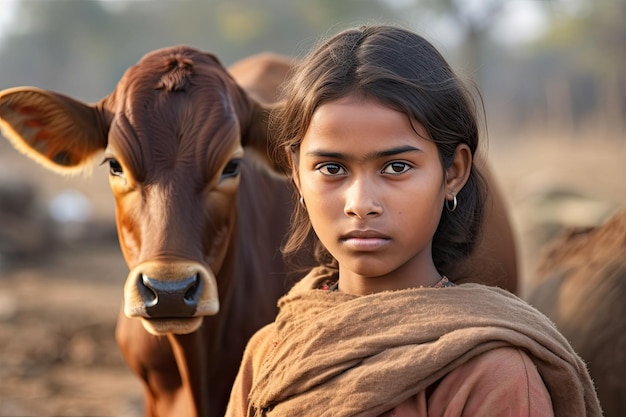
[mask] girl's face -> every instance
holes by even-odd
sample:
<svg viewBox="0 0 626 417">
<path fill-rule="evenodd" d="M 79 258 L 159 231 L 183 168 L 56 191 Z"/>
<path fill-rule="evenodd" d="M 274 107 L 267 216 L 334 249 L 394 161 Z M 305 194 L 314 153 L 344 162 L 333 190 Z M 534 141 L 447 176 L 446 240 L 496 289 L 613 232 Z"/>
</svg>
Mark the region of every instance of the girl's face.
<svg viewBox="0 0 626 417">
<path fill-rule="evenodd" d="M 424 128 L 417 123 L 413 123 L 420 136 L 413 130 L 406 115 L 384 106 L 373 100 L 347 97 L 321 105 L 314 114 L 309 127 L 301 143 L 294 167 L 294 178 L 304 200 L 313 227 L 321 242 L 339 263 L 340 290 L 348 293 L 365 294 L 379 291 L 432 285 L 441 278 L 434 265 L 431 252 L 432 238 L 437 228 L 444 205 L 445 197 L 453 192 L 445 178 L 437 147 L 428 137 Z"/>
</svg>

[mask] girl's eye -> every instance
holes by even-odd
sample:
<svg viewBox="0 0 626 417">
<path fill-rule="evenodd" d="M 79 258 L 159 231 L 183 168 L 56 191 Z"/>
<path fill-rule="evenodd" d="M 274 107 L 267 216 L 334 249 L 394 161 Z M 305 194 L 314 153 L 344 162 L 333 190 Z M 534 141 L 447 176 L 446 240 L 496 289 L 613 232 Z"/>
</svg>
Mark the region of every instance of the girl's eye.
<svg viewBox="0 0 626 417">
<path fill-rule="evenodd" d="M 344 168 L 341 165 L 332 163 L 327 163 L 322 165 L 317 168 L 323 175 L 332 176 L 340 175 L 344 175 L 346 172 Z"/>
<path fill-rule="evenodd" d="M 395 175 L 401 174 L 409 170 L 412 167 L 408 164 L 403 162 L 392 162 L 386 166 L 383 170 L 383 173 Z"/>
</svg>

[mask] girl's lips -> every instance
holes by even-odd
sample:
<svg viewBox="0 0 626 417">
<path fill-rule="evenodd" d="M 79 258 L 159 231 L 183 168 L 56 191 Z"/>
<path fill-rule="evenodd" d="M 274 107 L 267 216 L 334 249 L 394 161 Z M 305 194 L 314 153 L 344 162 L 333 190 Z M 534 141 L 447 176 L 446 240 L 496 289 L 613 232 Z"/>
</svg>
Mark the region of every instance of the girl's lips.
<svg viewBox="0 0 626 417">
<path fill-rule="evenodd" d="M 343 235 L 340 239 L 345 246 L 352 248 L 354 250 L 372 250 L 377 249 L 389 243 L 390 239 L 389 237 L 375 230 L 355 230 Z"/>
<path fill-rule="evenodd" d="M 389 243 L 391 239 L 379 237 L 349 237 L 342 239 L 342 243 L 347 247 L 359 251 L 369 251 L 377 249 L 382 247 Z"/>
</svg>

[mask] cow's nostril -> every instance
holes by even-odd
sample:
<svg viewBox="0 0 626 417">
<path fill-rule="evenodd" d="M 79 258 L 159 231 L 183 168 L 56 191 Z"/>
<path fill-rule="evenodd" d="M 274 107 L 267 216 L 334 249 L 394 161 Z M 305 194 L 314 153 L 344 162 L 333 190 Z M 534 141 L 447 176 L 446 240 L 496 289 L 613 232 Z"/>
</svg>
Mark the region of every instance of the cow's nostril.
<svg viewBox="0 0 626 417">
<path fill-rule="evenodd" d="M 184 298 L 186 303 L 190 303 L 197 304 L 198 299 L 200 283 L 200 278 L 198 274 L 195 275 L 195 280 L 191 283 L 189 287 L 185 293 Z"/>
<path fill-rule="evenodd" d="M 141 279 L 138 282 L 138 289 L 147 314 L 151 317 L 155 318 L 176 317 L 190 317 L 195 313 L 201 293 L 202 282 L 199 273 L 186 278 L 173 281 L 156 279 L 144 274 L 140 274 Z"/>
<path fill-rule="evenodd" d="M 150 279 L 147 275 L 141 274 L 141 282 L 139 286 L 139 291 L 143 301 L 147 307 L 152 307 L 158 303 L 158 294 L 156 290 L 151 286 Z"/>
</svg>

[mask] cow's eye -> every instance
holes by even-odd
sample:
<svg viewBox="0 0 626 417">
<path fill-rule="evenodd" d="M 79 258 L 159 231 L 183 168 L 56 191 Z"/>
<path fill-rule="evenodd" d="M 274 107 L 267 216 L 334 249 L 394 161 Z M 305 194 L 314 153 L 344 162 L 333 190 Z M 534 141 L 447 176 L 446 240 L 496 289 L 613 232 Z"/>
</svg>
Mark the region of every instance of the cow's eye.
<svg viewBox="0 0 626 417">
<path fill-rule="evenodd" d="M 221 179 L 223 179 L 236 176 L 239 174 L 239 170 L 240 160 L 238 159 L 233 159 L 226 164 L 221 175 Z"/>
<path fill-rule="evenodd" d="M 123 175 L 123 170 L 121 165 L 118 161 L 113 158 L 108 158 L 103 162 L 108 162 L 110 175 L 116 176 L 120 176 Z"/>
</svg>

